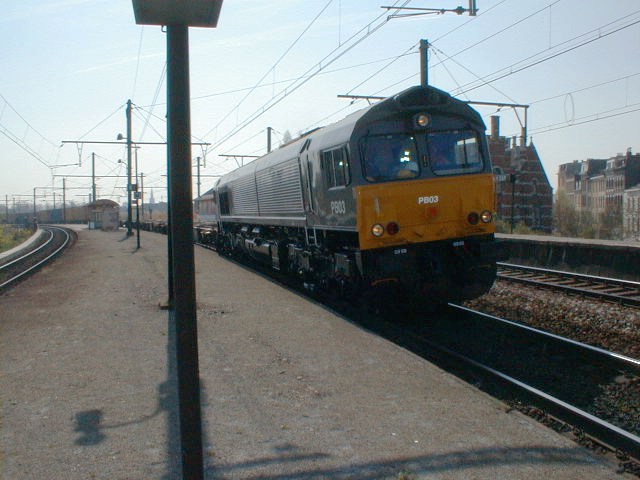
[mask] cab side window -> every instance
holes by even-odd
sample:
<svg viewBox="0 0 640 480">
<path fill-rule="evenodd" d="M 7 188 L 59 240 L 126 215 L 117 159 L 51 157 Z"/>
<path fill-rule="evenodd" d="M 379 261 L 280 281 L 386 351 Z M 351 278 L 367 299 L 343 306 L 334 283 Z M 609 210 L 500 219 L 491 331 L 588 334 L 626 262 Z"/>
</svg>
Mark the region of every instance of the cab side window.
<svg viewBox="0 0 640 480">
<path fill-rule="evenodd" d="M 229 192 L 226 190 L 221 190 L 223 191 L 219 191 L 219 197 L 220 213 L 224 215 L 229 215 L 230 213 Z"/>
<path fill-rule="evenodd" d="M 326 186 L 328 189 L 348 185 L 350 182 L 350 177 L 349 164 L 347 150 L 345 146 L 342 146 L 337 148 L 322 152 L 322 168 Z"/>
</svg>

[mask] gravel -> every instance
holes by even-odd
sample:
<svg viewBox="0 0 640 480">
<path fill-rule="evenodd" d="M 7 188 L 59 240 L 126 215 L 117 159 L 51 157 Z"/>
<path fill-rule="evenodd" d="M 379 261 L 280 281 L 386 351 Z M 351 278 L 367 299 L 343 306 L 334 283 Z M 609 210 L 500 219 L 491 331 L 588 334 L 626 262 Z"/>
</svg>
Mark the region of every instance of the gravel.
<svg viewBox="0 0 640 480">
<path fill-rule="evenodd" d="M 464 303 L 467 307 L 498 316 L 521 322 L 559 335 L 635 358 L 640 358 L 640 309 L 633 308 L 593 299 L 572 296 L 547 289 L 534 287 L 498 280 L 487 294 L 475 300 Z"/>
<path fill-rule="evenodd" d="M 640 309 L 633 308 L 594 299 L 569 295 L 551 290 L 498 280 L 490 292 L 480 298 L 464 303 L 467 307 L 487 313 L 527 324 L 533 327 L 634 358 L 640 358 Z M 626 430 L 637 434 L 640 423 L 640 377 L 621 374 L 608 384 L 599 386 L 601 393 L 589 408 L 590 412 Z M 623 469 L 640 477 L 640 469 L 637 464 L 625 463 Z"/>
</svg>

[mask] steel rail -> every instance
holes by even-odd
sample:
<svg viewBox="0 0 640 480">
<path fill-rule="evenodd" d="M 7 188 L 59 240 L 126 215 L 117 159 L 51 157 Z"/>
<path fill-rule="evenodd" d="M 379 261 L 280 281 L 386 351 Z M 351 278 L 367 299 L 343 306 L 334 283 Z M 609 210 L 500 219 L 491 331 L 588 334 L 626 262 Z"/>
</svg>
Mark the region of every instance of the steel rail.
<svg viewBox="0 0 640 480">
<path fill-rule="evenodd" d="M 25 254 L 15 259 L 4 264 L 0 265 L 0 271 L 32 255 L 40 250 L 44 248 L 52 241 L 53 241 L 54 235 L 53 231 L 47 231 L 51 235 L 44 243 L 37 247 L 29 251 Z"/>
<path fill-rule="evenodd" d="M 45 228 L 50 229 L 51 236 L 49 240 L 39 248 L 33 250 L 29 253 L 10 263 L 10 264 L 14 264 L 19 260 L 23 260 L 31 256 L 42 249 L 42 247 L 51 243 L 55 235 L 52 229 L 62 232 L 66 237 L 62 245 L 60 246 L 53 252 L 40 261 L 0 284 L 0 289 L 5 287 L 16 281 L 20 278 L 34 270 L 50 260 L 66 247 L 70 241 L 70 235 L 65 229 L 58 227 L 48 226 Z M 9 264 L 5 264 L 2 268 L 6 267 Z"/>
<path fill-rule="evenodd" d="M 460 305 L 450 303 L 449 306 L 462 311 L 508 325 L 519 330 L 525 330 L 531 333 L 554 340 L 561 343 L 565 343 L 604 357 L 609 360 L 615 361 L 621 364 L 621 366 L 637 369 L 640 375 L 640 360 L 587 344 L 526 325 L 506 319 L 474 310 Z"/>
<path fill-rule="evenodd" d="M 584 274 L 505 263 L 498 262 L 498 267 L 510 270 L 515 270 L 538 275 L 535 279 L 530 277 L 518 277 L 498 272 L 498 278 L 509 281 L 513 281 L 548 288 L 558 289 L 585 296 L 604 299 L 614 302 L 636 307 L 640 307 L 640 282 L 621 279 L 588 275 Z M 584 285 L 568 285 L 560 283 L 562 278 L 586 282 Z M 626 290 L 621 292 L 605 292 L 601 288 L 619 287 Z M 545 281 L 544 276 L 557 277 Z"/>
<path fill-rule="evenodd" d="M 640 437 L 639 437 L 595 416 L 523 382 L 448 348 L 426 339 L 420 339 L 435 349 L 497 379 L 501 382 L 524 391 L 528 395 L 532 396 L 541 408 L 556 419 L 582 429 L 584 433 L 597 442 L 606 446 L 613 451 L 621 451 L 640 463 Z"/>
<path fill-rule="evenodd" d="M 413 345 L 410 349 L 424 350 L 423 346 L 428 346 L 432 351 L 436 351 L 445 358 L 453 359 L 461 364 L 491 377 L 497 382 L 517 390 L 532 399 L 533 403 L 551 417 L 561 422 L 580 429 L 584 434 L 597 443 L 606 447 L 615 452 L 622 452 L 637 462 L 640 462 L 640 437 L 589 413 L 524 382 L 426 338 L 422 335 L 408 332 L 394 324 L 389 323 L 386 328 L 391 329 L 406 340 L 409 334 L 414 339 L 408 343 Z M 640 369 L 640 360 L 609 351 L 521 324 L 450 303 L 449 307 L 474 315 L 500 322 L 511 327 L 524 330 L 531 333 L 585 350 L 593 354 L 602 356 L 609 361 L 615 362 L 629 368 Z M 198 245 L 211 250 L 215 250 L 211 246 L 196 242 Z M 308 297 L 308 292 L 297 291 Z M 284 285 L 287 289 L 292 287 Z M 333 311 L 334 309 L 325 305 Z"/>
</svg>

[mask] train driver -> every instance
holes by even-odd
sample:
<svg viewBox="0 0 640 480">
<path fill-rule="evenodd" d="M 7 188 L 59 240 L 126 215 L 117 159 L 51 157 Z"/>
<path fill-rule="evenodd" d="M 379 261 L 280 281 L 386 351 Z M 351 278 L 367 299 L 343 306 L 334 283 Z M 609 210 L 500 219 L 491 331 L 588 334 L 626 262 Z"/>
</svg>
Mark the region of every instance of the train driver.
<svg viewBox="0 0 640 480">
<path fill-rule="evenodd" d="M 443 145 L 439 142 L 430 142 L 429 146 L 430 160 L 430 164 L 435 171 L 447 165 L 449 161 L 446 154 L 446 150 Z"/>
<path fill-rule="evenodd" d="M 412 145 L 410 146 L 404 145 L 407 143 L 406 138 L 398 138 L 391 135 L 387 136 L 373 137 L 368 139 L 365 154 L 365 168 L 367 181 L 380 181 L 410 178 L 416 177 L 419 173 L 417 164 L 415 160 L 415 151 Z"/>
</svg>

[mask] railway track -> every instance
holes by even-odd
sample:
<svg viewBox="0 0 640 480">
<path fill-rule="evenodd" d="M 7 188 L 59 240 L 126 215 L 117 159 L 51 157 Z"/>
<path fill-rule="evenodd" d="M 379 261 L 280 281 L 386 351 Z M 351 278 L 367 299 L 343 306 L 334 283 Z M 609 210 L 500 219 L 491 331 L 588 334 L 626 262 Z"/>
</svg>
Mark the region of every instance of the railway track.
<svg viewBox="0 0 640 480">
<path fill-rule="evenodd" d="M 505 280 L 523 283 L 537 286 L 556 289 L 575 294 L 597 298 L 630 306 L 640 307 L 640 282 L 581 274 L 506 263 L 498 263 L 498 278 Z"/>
<path fill-rule="evenodd" d="M 352 312 L 344 315 L 356 322 L 451 372 L 496 397 L 526 412 L 535 411 L 537 419 L 560 426 L 560 430 L 573 432 L 576 437 L 584 443 L 595 444 L 617 454 L 623 469 L 640 475 L 640 423 L 633 416 L 624 423 L 615 418 L 615 411 L 603 416 L 597 405 L 611 384 L 640 378 L 640 360 L 624 356 L 503 319 L 449 303 L 447 309 L 425 321 L 424 316 L 417 314 L 412 318 L 399 323 L 397 318 L 377 319 L 365 314 Z"/>
<path fill-rule="evenodd" d="M 537 412 L 536 418 L 547 423 L 556 423 L 565 431 L 572 431 L 575 437 L 584 443 L 600 446 L 616 454 L 622 469 L 640 475 L 640 421 L 633 417 L 626 423 L 609 415 L 600 414 L 596 405 L 602 393 L 612 384 L 628 380 L 640 380 L 640 360 L 632 358 L 546 332 L 518 323 L 453 304 L 425 319 L 423 313 L 414 313 L 400 319 L 394 308 L 382 315 L 373 314 L 342 300 L 319 299 L 306 290 L 293 286 L 290 281 L 258 268 L 259 272 L 304 296 L 313 298 L 345 317 L 455 374 L 495 396 L 515 406 L 524 406 Z M 254 266 L 230 258 L 229 260 L 256 271 Z M 198 244 L 203 247 L 214 250 L 210 245 Z"/>
<path fill-rule="evenodd" d="M 455 305 L 451 305 L 451 315 L 464 318 L 466 322 L 485 324 L 490 321 L 498 333 L 497 341 L 502 343 L 497 349 L 511 353 L 504 358 L 476 354 L 475 358 L 459 351 L 450 351 L 455 357 L 499 381 L 519 391 L 546 412 L 559 420 L 579 429 L 598 442 L 607 445 L 610 449 L 623 451 L 640 463 L 640 426 L 619 425 L 599 417 L 590 404 L 593 396 L 597 396 L 609 384 L 624 379 L 638 378 L 640 374 L 640 360 L 628 357 L 501 318 L 474 311 Z M 515 342 L 522 355 L 517 356 L 503 343 L 506 338 L 510 343 Z"/>
<path fill-rule="evenodd" d="M 43 241 L 39 242 L 32 247 L 20 252 L 0 265 L 0 292 L 12 286 L 29 274 L 32 273 L 53 259 L 69 246 L 73 240 L 75 235 L 71 230 L 59 227 L 45 225 L 40 227 L 44 232 L 45 237 Z"/>
</svg>

